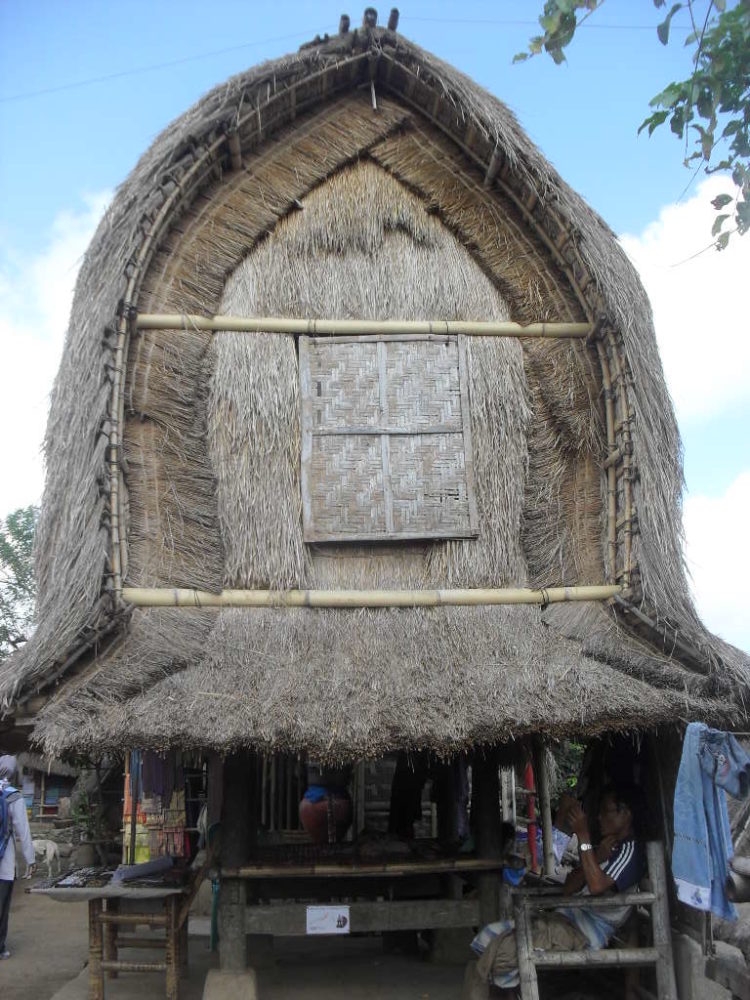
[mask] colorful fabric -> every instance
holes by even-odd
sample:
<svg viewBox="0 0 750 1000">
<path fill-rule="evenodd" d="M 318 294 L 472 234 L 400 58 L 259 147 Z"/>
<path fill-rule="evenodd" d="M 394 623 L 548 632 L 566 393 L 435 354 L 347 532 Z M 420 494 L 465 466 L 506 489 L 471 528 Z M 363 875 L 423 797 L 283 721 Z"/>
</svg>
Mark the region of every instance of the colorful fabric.
<svg viewBox="0 0 750 1000">
<path fill-rule="evenodd" d="M 502 921 L 486 926 L 471 945 L 482 939 L 482 950 L 474 949 L 479 956 L 477 972 L 482 981 L 491 982 L 503 989 L 513 988 L 519 985 L 517 946 L 514 921 Z M 580 950 L 586 948 L 586 940 L 578 929 L 556 911 L 533 915 L 531 922 L 531 936 L 534 948 L 546 951 L 559 951 Z"/>
<path fill-rule="evenodd" d="M 737 910 L 727 897 L 725 886 L 733 850 L 725 792 L 737 798 L 746 798 L 750 790 L 750 757 L 731 734 L 712 729 L 701 723 L 690 723 L 686 729 L 674 800 L 674 838 L 672 858 L 672 870 L 679 900 L 694 908 L 714 913 L 726 919 L 737 920 Z"/>
</svg>

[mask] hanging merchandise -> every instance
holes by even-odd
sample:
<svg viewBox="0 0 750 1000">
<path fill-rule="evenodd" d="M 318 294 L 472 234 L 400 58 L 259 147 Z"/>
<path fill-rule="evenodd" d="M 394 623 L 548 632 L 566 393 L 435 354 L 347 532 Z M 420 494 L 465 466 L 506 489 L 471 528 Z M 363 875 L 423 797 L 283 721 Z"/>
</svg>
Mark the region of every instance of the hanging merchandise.
<svg viewBox="0 0 750 1000">
<path fill-rule="evenodd" d="M 674 841 L 672 859 L 672 870 L 679 900 L 694 908 L 712 912 L 725 919 L 737 920 L 737 911 L 727 896 L 726 885 L 733 848 L 725 792 L 737 798 L 746 798 L 750 792 L 750 757 L 731 734 L 712 729 L 701 723 L 690 723 L 686 729 L 674 800 Z"/>
</svg>

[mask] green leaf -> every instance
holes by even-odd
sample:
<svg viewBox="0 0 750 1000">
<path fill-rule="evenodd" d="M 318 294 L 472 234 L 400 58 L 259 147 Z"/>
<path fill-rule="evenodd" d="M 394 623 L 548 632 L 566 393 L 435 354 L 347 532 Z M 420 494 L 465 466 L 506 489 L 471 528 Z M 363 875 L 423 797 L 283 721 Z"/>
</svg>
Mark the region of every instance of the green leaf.
<svg viewBox="0 0 750 1000">
<path fill-rule="evenodd" d="M 721 214 L 715 217 L 711 232 L 712 236 L 716 236 L 721 230 L 724 221 L 730 217 L 728 214 Z"/>
<path fill-rule="evenodd" d="M 566 58 L 561 48 L 557 46 L 553 47 L 549 47 L 547 50 L 550 55 L 554 60 L 555 64 L 559 65 L 566 61 Z"/>
<path fill-rule="evenodd" d="M 529 53 L 525 52 L 521 52 L 514 55 L 512 62 L 514 64 L 519 63 L 525 61 L 529 58 Z"/>
<path fill-rule="evenodd" d="M 716 210 L 720 210 L 728 205 L 733 200 L 732 196 L 726 194 L 722 194 L 711 200 L 711 204 Z"/>
<path fill-rule="evenodd" d="M 670 107 L 674 106 L 683 96 L 683 90 L 682 86 L 676 83 L 672 82 L 661 92 L 651 99 L 650 106 L 655 107 L 661 106 Z"/>
<path fill-rule="evenodd" d="M 703 157 L 705 160 L 709 160 L 714 146 L 714 140 L 713 133 L 709 130 L 705 129 L 701 126 L 697 125 L 693 125 L 690 127 L 699 133 L 701 148 Z"/>
<path fill-rule="evenodd" d="M 648 135 L 651 136 L 657 127 L 664 123 L 669 115 L 669 111 L 665 110 L 656 112 L 644 121 L 640 126 L 638 130 L 638 135 L 644 128 L 648 127 Z"/>
<path fill-rule="evenodd" d="M 726 0 L 714 0 L 714 5 L 719 12 L 724 12 L 726 8 Z"/>
<path fill-rule="evenodd" d="M 728 244 L 730 237 L 730 233 L 726 232 L 721 234 L 718 238 L 716 242 L 716 246 L 719 251 L 725 249 Z"/>
<path fill-rule="evenodd" d="M 682 3 L 675 3 L 672 7 L 666 18 L 657 28 L 657 35 L 662 44 L 666 46 L 668 44 L 671 21 L 675 13 L 681 9 L 683 5 Z"/>
<path fill-rule="evenodd" d="M 553 13 L 540 16 L 538 20 L 540 25 L 545 31 L 547 35 L 553 35 L 559 28 L 562 15 L 561 10 L 557 10 Z"/>
<path fill-rule="evenodd" d="M 711 118 L 714 113 L 715 107 L 711 87 L 705 86 L 699 90 L 696 102 L 697 109 L 700 116 L 707 119 Z"/>
</svg>

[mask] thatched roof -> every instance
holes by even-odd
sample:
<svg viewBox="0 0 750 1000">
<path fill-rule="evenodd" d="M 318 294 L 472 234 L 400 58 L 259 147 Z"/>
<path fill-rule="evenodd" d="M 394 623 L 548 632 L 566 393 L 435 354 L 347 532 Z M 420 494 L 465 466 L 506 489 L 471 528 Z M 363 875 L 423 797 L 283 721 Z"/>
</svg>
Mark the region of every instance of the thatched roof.
<svg viewBox="0 0 750 1000">
<path fill-rule="evenodd" d="M 0 703 L 13 712 L 38 695 L 48 701 L 35 733 L 50 752 L 74 745 L 94 750 L 123 745 L 305 748 L 334 757 L 377 753 L 387 748 L 427 746 L 446 752 L 535 730 L 561 734 L 648 726 L 700 716 L 729 723 L 743 717 L 749 659 L 706 632 L 690 601 L 681 549 L 681 446 L 658 355 L 648 300 L 633 269 L 607 226 L 559 177 L 502 104 L 467 78 L 395 33 L 377 29 L 337 37 L 241 74 L 213 91 L 160 135 L 118 192 L 86 255 L 77 286 L 63 361 L 54 389 L 46 443 L 48 471 L 37 545 L 39 596 L 36 634 L 0 675 Z M 113 350 L 118 311 L 370 318 L 589 320 L 598 323 L 599 344 L 476 340 L 468 346 L 479 538 L 472 540 L 338 550 L 304 545 L 301 528 L 297 357 L 291 337 L 161 330 L 129 334 L 123 410 L 112 414 Z M 555 586 L 621 578 L 633 540 L 630 605 L 532 610 L 133 612 L 113 601 L 107 454 L 111 420 L 122 426 L 126 584 L 169 587 L 298 587 Z M 615 507 L 635 513 L 619 519 L 615 540 L 607 537 L 607 425 L 620 452 Z M 601 356 L 612 373 L 616 426 L 606 422 Z M 131 278 L 134 299 L 121 303 Z"/>
</svg>

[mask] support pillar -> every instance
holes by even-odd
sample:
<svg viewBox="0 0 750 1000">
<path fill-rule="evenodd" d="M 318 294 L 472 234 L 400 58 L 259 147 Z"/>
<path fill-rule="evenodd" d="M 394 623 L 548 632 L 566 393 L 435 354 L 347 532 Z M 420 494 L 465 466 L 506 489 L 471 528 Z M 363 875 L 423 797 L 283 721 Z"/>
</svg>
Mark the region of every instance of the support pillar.
<svg viewBox="0 0 750 1000">
<path fill-rule="evenodd" d="M 239 868 L 250 860 L 256 833 L 254 801 L 255 757 L 247 752 L 240 752 L 226 757 L 223 768 L 223 788 L 221 822 L 221 863 L 223 868 Z M 221 877 L 218 908 L 220 968 L 222 972 L 244 972 L 247 967 L 247 940 L 245 931 L 246 881 L 239 879 L 228 879 Z"/>
<path fill-rule="evenodd" d="M 478 858 L 498 860 L 502 857 L 502 834 L 501 825 L 498 751 L 494 747 L 476 753 L 473 762 L 474 805 L 477 811 L 475 830 Z M 480 922 L 484 925 L 499 919 L 499 899 L 500 877 L 499 873 L 482 873 L 479 878 Z"/>
</svg>

